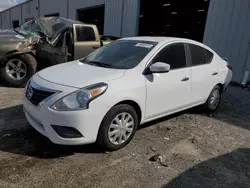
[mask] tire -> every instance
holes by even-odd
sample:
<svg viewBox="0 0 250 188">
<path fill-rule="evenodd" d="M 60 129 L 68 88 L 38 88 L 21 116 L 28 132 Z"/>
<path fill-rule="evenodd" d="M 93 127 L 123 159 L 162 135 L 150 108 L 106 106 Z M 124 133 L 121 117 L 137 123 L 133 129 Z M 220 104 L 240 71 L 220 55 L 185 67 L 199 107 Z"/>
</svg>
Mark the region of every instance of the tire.
<svg viewBox="0 0 250 188">
<path fill-rule="evenodd" d="M 218 109 L 221 99 L 222 93 L 221 89 L 218 85 L 214 87 L 209 96 L 206 102 L 203 106 L 206 111 L 210 113 L 214 112 Z M 216 93 L 219 96 L 215 97 Z"/>
<path fill-rule="evenodd" d="M 37 67 L 37 62 L 35 58 L 32 55 L 28 54 L 24 54 L 20 55 L 14 55 L 9 58 L 3 62 L 3 65 L 0 70 L 0 78 L 3 84 L 7 86 L 16 87 L 21 87 L 25 85 L 31 76 L 32 76 L 36 73 Z M 16 70 L 17 66 L 14 69 L 13 64 L 14 62 L 14 65 L 18 65 L 19 64 L 17 63 L 21 61 L 22 63 L 20 64 L 22 64 L 19 70 Z M 16 73 L 10 74 L 11 73 L 8 74 L 7 70 L 11 70 L 10 69 Z M 23 70 L 26 70 L 26 73 L 24 73 Z M 18 78 L 17 73 L 19 74 L 19 76 Z M 15 71 L 19 71 L 20 72 L 18 72 Z M 21 74 L 20 71 L 22 71 Z"/>
<path fill-rule="evenodd" d="M 116 106 L 115 106 L 107 113 L 102 122 L 99 131 L 98 135 L 97 142 L 100 145 L 107 151 L 113 151 L 118 150 L 126 146 L 132 139 L 133 138 L 138 126 L 138 116 L 134 108 L 129 105 L 125 104 L 121 104 Z M 133 126 L 128 126 L 131 132 L 127 134 L 129 135 L 125 141 L 125 136 L 119 137 L 117 138 L 117 142 L 115 145 L 115 139 L 116 135 L 114 135 L 110 140 L 109 134 L 112 129 L 111 127 L 111 123 L 116 124 L 118 125 L 115 126 L 119 126 L 115 118 L 119 116 L 119 114 L 121 119 L 123 114 L 124 115 L 125 115 L 124 117 L 131 120 L 127 121 L 130 123 L 124 123 L 127 124 L 132 124 L 131 122 L 135 123 L 134 124 L 133 129 L 131 127 Z M 123 138 L 122 143 L 119 143 L 119 138 Z M 131 117 L 133 119 L 130 119 L 130 115 Z M 127 130 L 123 130 L 121 131 L 125 131 Z M 115 129 L 112 130 L 115 131 Z M 113 142 L 111 140 L 112 138 Z"/>
</svg>

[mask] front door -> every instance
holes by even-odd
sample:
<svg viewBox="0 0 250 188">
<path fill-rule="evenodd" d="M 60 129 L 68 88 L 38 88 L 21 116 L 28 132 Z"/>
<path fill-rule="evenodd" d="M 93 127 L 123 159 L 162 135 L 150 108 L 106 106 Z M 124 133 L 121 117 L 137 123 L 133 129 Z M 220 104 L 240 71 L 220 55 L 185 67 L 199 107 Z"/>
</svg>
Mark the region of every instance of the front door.
<svg viewBox="0 0 250 188">
<path fill-rule="evenodd" d="M 147 120 L 167 114 L 175 112 L 185 108 L 189 106 L 191 101 L 190 97 L 191 95 L 191 80 L 192 82 L 191 73 L 191 68 L 187 67 L 185 44 L 181 43 L 175 43 L 167 46 L 162 49 L 155 57 L 151 63 L 162 62 L 167 63 L 171 66 L 169 73 L 158 73 L 146 75 L 147 94 L 147 98 L 146 115 Z"/>
<path fill-rule="evenodd" d="M 46 64 L 50 66 L 62 63 L 67 62 L 68 51 L 68 47 L 66 45 L 66 35 L 65 33 L 62 37 L 62 42 L 60 45 L 56 45 L 54 46 L 46 42 L 40 42 L 38 46 L 37 55 L 40 61 L 46 62 Z"/>
<path fill-rule="evenodd" d="M 84 57 L 88 55 L 97 49 L 100 48 L 100 43 L 99 36 L 96 36 L 97 32 L 98 34 L 97 28 L 90 25 L 86 25 L 76 24 L 74 26 L 74 59 L 79 59 Z"/>
</svg>

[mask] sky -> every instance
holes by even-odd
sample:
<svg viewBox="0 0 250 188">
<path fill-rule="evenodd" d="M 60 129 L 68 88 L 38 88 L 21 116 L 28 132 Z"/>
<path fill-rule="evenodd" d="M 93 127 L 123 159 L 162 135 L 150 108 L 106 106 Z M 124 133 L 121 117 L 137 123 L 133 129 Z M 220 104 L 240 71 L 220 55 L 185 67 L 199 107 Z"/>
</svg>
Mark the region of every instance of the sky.
<svg viewBox="0 0 250 188">
<path fill-rule="evenodd" d="M 1 11 L 15 5 L 24 1 L 25 0 L 0 0 L 0 11 Z"/>
</svg>

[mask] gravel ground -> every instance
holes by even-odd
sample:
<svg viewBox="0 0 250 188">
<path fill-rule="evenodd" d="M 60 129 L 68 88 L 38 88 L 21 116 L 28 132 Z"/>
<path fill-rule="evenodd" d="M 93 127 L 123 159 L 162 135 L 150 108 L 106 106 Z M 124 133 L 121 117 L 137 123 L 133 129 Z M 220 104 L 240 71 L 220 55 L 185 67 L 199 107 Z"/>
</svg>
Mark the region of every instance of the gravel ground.
<svg viewBox="0 0 250 188">
<path fill-rule="evenodd" d="M 250 187 L 250 91 L 236 87 L 230 86 L 225 94 L 219 110 L 214 114 L 209 115 L 201 114 L 198 108 L 187 111 L 141 126 L 132 142 L 125 149 L 110 153 L 106 153 L 96 145 L 67 147 L 55 145 L 35 131 L 26 121 L 22 112 L 21 98 L 24 90 L 0 87 L 0 187 L 16 188 L 29 187 L 71 187 L 105 187 L 109 188 L 116 187 L 136 187 L 195 188 L 217 188 Z M 152 156 L 154 155 L 157 161 L 153 161 Z"/>
</svg>

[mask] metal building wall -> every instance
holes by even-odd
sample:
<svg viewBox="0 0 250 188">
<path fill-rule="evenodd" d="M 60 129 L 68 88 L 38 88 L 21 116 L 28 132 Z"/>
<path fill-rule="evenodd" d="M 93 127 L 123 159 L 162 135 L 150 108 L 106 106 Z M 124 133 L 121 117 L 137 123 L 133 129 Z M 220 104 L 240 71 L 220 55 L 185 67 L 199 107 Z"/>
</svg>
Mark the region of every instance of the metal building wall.
<svg viewBox="0 0 250 188">
<path fill-rule="evenodd" d="M 67 12 L 68 11 L 67 0 L 40 0 L 40 16 L 44 16 L 50 14 L 59 13 L 60 15 L 60 16 L 64 17 L 68 17 Z"/>
<path fill-rule="evenodd" d="M 18 20 L 19 21 L 19 25 L 21 25 L 22 21 L 22 12 L 21 14 L 22 11 L 21 6 L 17 6 L 15 7 L 11 9 L 10 8 L 10 12 L 11 16 L 10 14 L 11 18 L 10 16 L 11 20 L 10 19 L 11 28 L 13 26 L 12 23 L 12 21 Z"/>
<path fill-rule="evenodd" d="M 11 27 L 10 22 L 10 10 L 5 10 L 7 11 L 3 11 L 2 14 L 2 29 L 7 29 Z"/>
<path fill-rule="evenodd" d="M 124 0 L 123 11 L 122 31 L 122 37 L 129 37 L 136 36 L 138 33 L 139 18 L 140 0 Z"/>
<path fill-rule="evenodd" d="M 77 19 L 77 10 L 80 9 L 89 8 L 100 5 L 105 5 L 105 9 L 104 30 L 104 35 L 112 35 L 120 37 L 130 36 L 134 36 L 137 35 L 137 22 L 139 6 L 139 0 L 87 0 L 83 1 L 79 0 L 69 0 L 69 18 L 73 19 Z"/>
<path fill-rule="evenodd" d="M 76 20 L 77 18 L 77 11 L 78 9 L 82 9 L 90 7 L 99 6 L 97 5 L 106 4 L 104 3 L 108 0 L 69 0 L 69 8 L 68 6 L 69 14 L 69 18 Z"/>
<path fill-rule="evenodd" d="M 34 0 L 30 1 L 21 5 L 22 7 L 22 14 L 23 24 L 25 21 L 25 19 L 33 18 L 34 17 L 38 17 L 39 15 L 39 1 L 37 0 Z"/>
<path fill-rule="evenodd" d="M 122 11 L 123 4 L 123 0 L 91 0 L 83 1 L 69 0 L 69 18 L 73 19 L 77 19 L 77 10 L 82 9 L 89 8 L 101 5 L 105 5 L 104 25 L 104 35 L 109 35 L 120 36 L 121 34 Z"/>
<path fill-rule="evenodd" d="M 107 35 L 111 35 L 120 37 L 122 33 L 122 29 L 123 11 L 123 0 L 107 0 L 105 3 L 105 10 L 104 29 L 104 34 Z"/>
<path fill-rule="evenodd" d="M 210 0 L 210 4 L 207 21 L 204 38 L 204 43 L 213 48 L 217 53 L 223 57 L 227 57 L 230 63 L 233 67 L 233 71 L 234 75 L 233 77 L 233 81 L 241 83 L 244 77 L 245 71 L 250 71 L 250 0 Z"/>
<path fill-rule="evenodd" d="M 80 9 L 89 8 L 101 5 L 105 5 L 104 31 L 104 35 L 111 35 L 121 37 L 137 36 L 139 10 L 140 0 L 32 0 L 10 9 L 2 13 L 2 24 L 1 28 L 11 28 L 11 24 L 13 20 L 20 20 L 20 24 L 24 23 L 26 19 L 35 17 L 42 16 L 49 14 L 58 13 L 61 15 L 59 16 L 67 17 L 73 19 L 77 19 L 77 10 Z M 7 16 L 9 11 L 11 12 L 11 16 Z M 5 15 L 6 15 L 6 19 L 4 21 Z"/>
<path fill-rule="evenodd" d="M 106 0 L 105 5 L 105 13 L 104 34 L 107 35 L 111 35 L 121 37 L 128 37 L 135 36 L 137 35 L 137 31 L 139 8 L 139 4 L 140 0 Z"/>
</svg>

